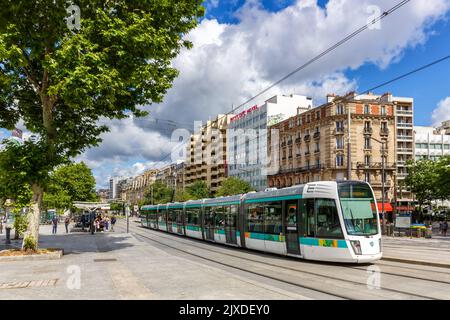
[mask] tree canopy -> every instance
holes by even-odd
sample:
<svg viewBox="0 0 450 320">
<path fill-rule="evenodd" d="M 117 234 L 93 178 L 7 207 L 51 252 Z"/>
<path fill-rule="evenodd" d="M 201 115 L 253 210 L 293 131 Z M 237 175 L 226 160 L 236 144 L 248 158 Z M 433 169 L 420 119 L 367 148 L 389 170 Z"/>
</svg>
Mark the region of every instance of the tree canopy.
<svg viewBox="0 0 450 320">
<path fill-rule="evenodd" d="M 426 159 L 417 161 L 412 161 L 408 163 L 408 175 L 405 179 L 405 184 L 414 194 L 421 208 L 421 206 L 434 200 L 441 200 L 450 199 L 450 190 L 449 186 L 450 180 L 450 156 L 442 157 L 438 160 L 434 161 Z"/>
<path fill-rule="evenodd" d="M 50 172 L 90 147 L 98 145 L 101 141 L 100 135 L 109 129 L 104 124 L 106 119 L 121 119 L 131 116 L 141 117 L 147 113 L 139 106 L 162 102 L 165 94 L 178 74 L 171 64 L 182 48 L 189 48 L 193 45 L 183 36 L 197 26 L 199 18 L 205 13 L 200 0 L 125 1 L 79 0 L 80 28 L 75 30 L 69 27 L 71 13 L 67 10 L 72 1 L 37 0 L 0 0 L 0 127 L 13 129 L 20 120 L 36 138 L 14 148 L 19 157 L 8 157 L 4 169 L 13 173 L 11 179 L 19 178 L 17 184 L 27 183 L 33 192 L 29 228 L 25 237 L 32 237 L 31 242 L 38 243 L 40 205 Z"/>
<path fill-rule="evenodd" d="M 247 193 L 253 190 L 252 186 L 247 182 L 241 179 L 234 177 L 229 177 L 223 181 L 221 186 L 217 192 L 216 196 L 229 196 Z"/>
<path fill-rule="evenodd" d="M 156 204 L 154 205 L 168 203 L 172 201 L 173 194 L 173 190 L 167 186 L 167 185 L 160 181 L 155 181 L 152 185 L 148 187 L 144 194 L 144 204 Z"/>
<path fill-rule="evenodd" d="M 60 209 L 71 208 L 74 201 L 94 202 L 98 200 L 95 190 L 96 182 L 91 170 L 84 162 L 61 166 L 50 175 L 50 181 L 44 199 L 44 207 Z"/>
<path fill-rule="evenodd" d="M 204 181 L 197 181 L 192 184 L 186 187 L 186 192 L 189 198 L 189 200 L 196 200 L 200 199 L 209 198 L 210 196 L 210 192 L 207 185 Z"/>
</svg>

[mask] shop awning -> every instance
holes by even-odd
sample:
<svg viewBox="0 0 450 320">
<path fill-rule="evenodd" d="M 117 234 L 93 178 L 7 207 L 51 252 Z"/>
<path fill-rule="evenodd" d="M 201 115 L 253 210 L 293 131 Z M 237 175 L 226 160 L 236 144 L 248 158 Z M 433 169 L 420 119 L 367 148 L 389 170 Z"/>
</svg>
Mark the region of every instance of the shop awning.
<svg viewBox="0 0 450 320">
<path fill-rule="evenodd" d="M 393 212 L 393 208 L 391 204 L 389 202 L 385 202 L 384 205 L 384 211 L 387 212 Z M 382 210 L 382 204 L 381 202 L 377 202 L 378 210 L 381 214 Z"/>
</svg>

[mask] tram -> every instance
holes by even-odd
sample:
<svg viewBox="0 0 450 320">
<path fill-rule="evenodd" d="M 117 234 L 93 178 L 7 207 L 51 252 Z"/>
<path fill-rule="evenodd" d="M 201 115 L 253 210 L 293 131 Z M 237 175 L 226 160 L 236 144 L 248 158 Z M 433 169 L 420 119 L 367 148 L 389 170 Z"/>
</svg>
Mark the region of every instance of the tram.
<svg viewBox="0 0 450 320">
<path fill-rule="evenodd" d="M 382 253 L 380 221 L 376 202 L 372 188 L 368 183 L 357 181 L 321 181 L 280 189 L 273 189 L 234 196 L 158 205 L 142 206 L 141 211 L 142 226 L 157 230 L 212 242 L 310 260 L 351 263 L 367 263 L 381 259 Z"/>
</svg>

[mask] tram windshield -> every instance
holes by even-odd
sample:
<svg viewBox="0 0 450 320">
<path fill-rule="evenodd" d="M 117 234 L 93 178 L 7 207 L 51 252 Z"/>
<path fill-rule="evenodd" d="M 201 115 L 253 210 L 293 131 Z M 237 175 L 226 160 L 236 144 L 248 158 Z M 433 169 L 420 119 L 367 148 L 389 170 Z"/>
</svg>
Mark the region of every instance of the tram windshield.
<svg viewBox="0 0 450 320">
<path fill-rule="evenodd" d="M 369 186 L 365 183 L 343 182 L 338 184 L 338 191 L 343 214 L 344 222 L 348 235 L 367 236 L 378 234 L 378 220 L 375 202 L 373 194 Z"/>
</svg>

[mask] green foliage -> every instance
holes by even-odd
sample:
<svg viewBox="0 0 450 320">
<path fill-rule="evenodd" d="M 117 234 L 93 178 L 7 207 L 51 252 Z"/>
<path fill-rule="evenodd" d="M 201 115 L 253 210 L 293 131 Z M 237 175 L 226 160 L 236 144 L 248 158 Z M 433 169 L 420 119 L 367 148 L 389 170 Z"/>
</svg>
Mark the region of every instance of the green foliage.
<svg viewBox="0 0 450 320">
<path fill-rule="evenodd" d="M 153 204 L 163 204 L 168 203 L 172 201 L 173 194 L 173 190 L 170 188 L 165 184 L 160 181 L 156 181 L 150 186 L 148 188 L 144 194 L 144 198 L 145 202 L 146 205 Z"/>
<path fill-rule="evenodd" d="M 433 200 L 450 199 L 450 188 L 448 187 L 450 184 L 450 156 L 445 156 L 436 161 L 428 160 L 421 160 L 414 162 L 408 162 L 408 175 L 405 180 L 405 184 L 414 194 L 421 207 L 424 203 L 429 203 Z"/>
<path fill-rule="evenodd" d="M 0 128 L 13 129 L 21 119 L 26 128 L 38 137 L 20 146 L 8 145 L 0 162 L 0 167 L 10 174 L 7 185 L 12 191 L 26 184 L 33 186 L 35 200 L 40 199 L 49 179 L 49 174 L 55 168 L 101 142 L 100 135 L 108 130 L 103 119 L 122 119 L 133 115 L 139 117 L 147 114 L 140 106 L 163 102 L 164 96 L 178 74 L 171 64 L 182 48 L 189 48 L 193 45 L 184 39 L 185 35 L 197 25 L 204 12 L 201 0 L 190 0 L 126 1 L 76 0 L 81 12 L 81 29 L 75 32 L 68 30 L 66 19 L 69 15 L 66 10 L 70 1 L 43 0 L 39 1 L 19 0 L 0 0 Z M 73 197 L 68 189 L 68 194 L 55 192 L 54 202 L 66 202 L 68 196 Z"/>
<path fill-rule="evenodd" d="M 210 196 L 210 192 L 207 185 L 204 181 L 197 181 L 192 184 L 186 187 L 186 193 L 189 195 L 190 199 L 195 200 L 207 198 L 211 197 Z"/>
<path fill-rule="evenodd" d="M 223 181 L 221 186 L 217 192 L 216 196 L 228 196 L 242 194 L 249 192 L 253 190 L 250 184 L 247 182 L 238 178 L 233 177 L 229 177 Z"/>
<path fill-rule="evenodd" d="M 13 226 L 16 232 L 17 236 L 22 236 L 27 229 L 28 225 L 27 217 L 25 215 L 18 213 L 15 214 L 14 224 Z"/>
<path fill-rule="evenodd" d="M 82 162 L 80 163 L 69 164 L 60 167 L 50 175 L 49 184 L 44 199 L 44 208 L 56 208 L 58 209 L 71 208 L 74 201 L 83 201 L 88 202 L 93 201 L 97 201 L 97 196 L 95 192 L 96 181 L 93 175 L 91 169 Z"/>
<path fill-rule="evenodd" d="M 110 206 L 111 211 L 115 211 L 120 213 L 121 212 L 123 211 L 123 204 L 121 203 L 111 203 Z"/>
<path fill-rule="evenodd" d="M 25 237 L 23 242 L 22 249 L 26 251 L 36 251 L 37 249 L 37 244 L 36 240 L 33 236 L 29 235 L 30 236 Z"/>
</svg>

